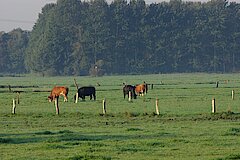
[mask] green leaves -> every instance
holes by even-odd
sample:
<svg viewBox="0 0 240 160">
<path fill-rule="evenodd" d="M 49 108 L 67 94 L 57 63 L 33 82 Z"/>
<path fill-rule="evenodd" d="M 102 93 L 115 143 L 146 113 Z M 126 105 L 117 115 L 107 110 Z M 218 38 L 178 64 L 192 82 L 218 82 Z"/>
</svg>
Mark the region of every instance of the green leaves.
<svg viewBox="0 0 240 160">
<path fill-rule="evenodd" d="M 16 29 L 8 33 L 0 34 L 0 73 L 17 73 L 15 74 L 21 73 L 25 73 L 26 70 L 25 69 L 24 61 L 25 51 L 28 44 L 29 34 L 29 32 L 28 31 L 24 31 L 20 29 Z"/>
<path fill-rule="evenodd" d="M 129 74 L 179 72 L 230 72 L 240 70 L 239 38 L 240 33 L 239 4 L 234 3 L 230 3 L 225 0 L 213 0 L 206 3 L 192 2 L 188 2 L 177 0 L 152 4 L 146 4 L 144 0 L 134 0 L 129 2 L 124 0 L 117 0 L 113 1 L 109 4 L 104 0 L 95 0 L 87 2 L 83 2 L 78 0 L 60 0 L 55 4 L 48 4 L 43 8 L 38 20 L 31 33 L 30 39 L 28 39 L 28 33 L 16 33 L 11 35 L 5 34 L 0 34 L 0 72 L 12 72 L 23 73 L 27 69 L 28 72 L 35 72 L 43 74 L 56 75 L 86 75 L 92 72 L 94 66 L 108 74 Z M 16 36 L 18 39 L 11 39 L 11 36 Z M 98 66 L 98 61 L 105 65 Z"/>
</svg>

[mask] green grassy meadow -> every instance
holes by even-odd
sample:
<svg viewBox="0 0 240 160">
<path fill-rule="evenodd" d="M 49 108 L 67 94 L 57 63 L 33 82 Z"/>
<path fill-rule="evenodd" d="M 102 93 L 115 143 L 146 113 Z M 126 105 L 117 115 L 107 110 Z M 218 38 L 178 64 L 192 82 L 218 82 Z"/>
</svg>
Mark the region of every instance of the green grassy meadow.
<svg viewBox="0 0 240 160">
<path fill-rule="evenodd" d="M 161 159 L 166 160 L 181 159 L 194 160 L 227 160 L 240 159 L 240 74 L 214 74 L 196 73 L 194 74 L 166 74 L 119 76 L 88 77 L 0 77 L 0 86 L 12 86 L 12 91 L 20 91 L 20 104 L 17 103 L 16 114 L 12 115 L 12 99 L 17 97 L 17 93 L 9 92 L 9 88 L 0 88 L 0 160 L 32 160 L 58 159 L 65 160 L 98 159 L 103 160 L 142 159 L 156 160 Z M 153 85 L 153 89 L 150 84 L 148 94 L 133 100 L 123 99 L 122 83 L 133 84 L 143 83 L 143 81 Z M 70 87 L 69 101 L 64 103 L 62 96 L 59 100 L 60 114 L 56 115 L 54 104 L 47 101 L 47 97 L 50 93 L 51 88 L 56 85 L 62 85 Z M 76 104 L 73 99 L 76 89 L 73 83 L 75 78 L 79 86 L 95 85 L 97 92 L 97 101 L 90 101 L 87 96 L 85 101 L 80 101 Z M 217 113 L 211 113 L 212 98 L 216 98 Z M 102 115 L 102 101 L 106 98 L 107 115 Z M 160 115 L 156 115 L 155 103 L 157 97 L 159 101 Z M 233 89 L 236 97 L 232 100 L 231 93 Z M 24 86 L 27 88 L 14 88 L 14 86 Z M 218 80 L 219 87 L 215 88 Z"/>
</svg>

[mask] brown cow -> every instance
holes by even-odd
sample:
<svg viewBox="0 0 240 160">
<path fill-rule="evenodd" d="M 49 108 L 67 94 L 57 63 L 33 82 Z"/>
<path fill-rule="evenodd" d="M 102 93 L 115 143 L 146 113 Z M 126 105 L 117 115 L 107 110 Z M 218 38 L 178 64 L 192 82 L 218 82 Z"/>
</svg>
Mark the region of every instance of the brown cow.
<svg viewBox="0 0 240 160">
<path fill-rule="evenodd" d="M 147 85 L 145 82 L 143 84 L 139 84 L 135 86 L 135 91 L 137 95 L 142 96 L 145 94 L 143 93 L 147 93 L 147 88 L 148 90 Z"/>
<path fill-rule="evenodd" d="M 69 87 L 59 86 L 55 86 L 52 90 L 50 94 L 50 96 L 48 96 L 49 103 L 50 102 L 51 102 L 55 100 L 55 98 L 58 98 L 61 94 L 64 98 L 64 102 L 67 102 L 68 101 L 68 97 L 67 97 L 69 89 L 67 88 Z"/>
</svg>

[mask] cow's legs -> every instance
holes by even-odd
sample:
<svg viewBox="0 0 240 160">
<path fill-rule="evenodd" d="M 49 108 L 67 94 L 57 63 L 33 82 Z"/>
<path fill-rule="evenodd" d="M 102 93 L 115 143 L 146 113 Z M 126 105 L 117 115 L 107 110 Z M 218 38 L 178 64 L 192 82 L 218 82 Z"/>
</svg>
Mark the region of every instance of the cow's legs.
<svg viewBox="0 0 240 160">
<path fill-rule="evenodd" d="M 54 94 L 52 100 L 53 101 L 55 101 L 56 96 Z"/>
<path fill-rule="evenodd" d="M 68 100 L 67 96 L 65 94 L 64 98 L 64 102 L 67 102 Z"/>
</svg>

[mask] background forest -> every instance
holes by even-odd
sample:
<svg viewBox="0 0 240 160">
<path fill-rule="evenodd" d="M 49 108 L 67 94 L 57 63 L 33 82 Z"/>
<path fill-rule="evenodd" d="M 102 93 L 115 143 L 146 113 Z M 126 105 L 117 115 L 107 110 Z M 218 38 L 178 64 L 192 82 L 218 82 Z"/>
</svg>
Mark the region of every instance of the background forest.
<svg viewBox="0 0 240 160">
<path fill-rule="evenodd" d="M 43 75 L 68 75 L 137 74 L 162 73 L 185 72 L 240 72 L 240 4 L 223 0 L 212 0 L 206 3 L 194 2 L 186 2 L 179 0 L 170 0 L 170 2 L 166 2 L 146 4 L 144 0 L 132 0 L 128 2 L 125 0 L 115 0 L 109 4 L 104 0 L 92 0 L 87 2 L 78 0 L 58 0 L 56 4 L 48 4 L 44 7 L 32 31 L 24 31 L 19 28 L 8 33 L 0 32 L 0 74 L 8 74 L 37 73 Z"/>
</svg>

